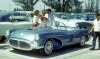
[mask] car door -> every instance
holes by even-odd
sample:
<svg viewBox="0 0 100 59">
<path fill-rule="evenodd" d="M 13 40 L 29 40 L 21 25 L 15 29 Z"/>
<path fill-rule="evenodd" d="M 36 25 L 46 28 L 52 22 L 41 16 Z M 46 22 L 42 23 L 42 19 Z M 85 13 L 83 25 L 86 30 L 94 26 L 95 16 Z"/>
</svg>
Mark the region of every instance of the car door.
<svg viewBox="0 0 100 59">
<path fill-rule="evenodd" d="M 64 23 L 60 22 L 57 22 L 57 29 L 62 31 L 64 33 L 61 35 L 65 36 L 62 38 L 65 38 L 61 41 L 63 41 L 63 45 L 68 45 L 72 43 L 73 41 L 74 34 L 73 31 L 69 30 L 68 31 L 68 27 L 66 27 Z"/>
<path fill-rule="evenodd" d="M 77 30 L 74 30 L 73 32 L 74 36 L 74 40 L 72 40 L 76 43 L 78 43 L 80 40 L 80 36 L 78 28 Z"/>
<path fill-rule="evenodd" d="M 67 33 L 68 38 L 68 42 L 69 44 L 73 42 L 74 36 L 73 32 L 75 31 L 68 30 Z"/>
<path fill-rule="evenodd" d="M 66 44 L 67 45 L 74 44 L 78 42 L 79 42 L 80 37 L 79 39 L 79 33 L 77 29 L 73 29 L 71 30 L 67 30 L 66 35 L 66 42 L 65 40 Z"/>
</svg>

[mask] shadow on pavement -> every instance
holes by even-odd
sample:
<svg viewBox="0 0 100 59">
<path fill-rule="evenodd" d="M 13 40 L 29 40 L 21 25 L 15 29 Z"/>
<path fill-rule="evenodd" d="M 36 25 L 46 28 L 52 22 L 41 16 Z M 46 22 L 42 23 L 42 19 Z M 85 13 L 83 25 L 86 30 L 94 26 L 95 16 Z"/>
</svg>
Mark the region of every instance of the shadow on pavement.
<svg viewBox="0 0 100 59">
<path fill-rule="evenodd" d="M 31 51 L 27 51 L 15 50 L 11 50 L 11 52 L 16 53 L 18 54 L 27 56 L 32 57 L 41 58 L 39 59 L 44 58 L 52 58 L 53 57 L 62 55 L 68 53 L 76 51 L 83 49 L 89 48 L 91 45 L 86 45 L 85 47 L 81 47 L 78 45 L 75 45 L 71 46 L 67 46 L 60 49 L 57 49 L 53 51 L 51 55 L 47 56 L 40 55 L 38 52 L 38 50 Z"/>
</svg>

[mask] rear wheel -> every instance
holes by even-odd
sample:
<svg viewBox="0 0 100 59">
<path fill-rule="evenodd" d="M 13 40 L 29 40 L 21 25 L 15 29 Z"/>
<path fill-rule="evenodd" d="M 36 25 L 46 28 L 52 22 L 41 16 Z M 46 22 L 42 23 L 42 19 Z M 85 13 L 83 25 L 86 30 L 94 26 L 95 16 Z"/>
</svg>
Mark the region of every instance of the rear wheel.
<svg viewBox="0 0 100 59">
<path fill-rule="evenodd" d="M 87 37 L 83 36 L 80 38 L 80 46 L 84 47 L 85 46 L 86 38 Z"/>
<path fill-rule="evenodd" d="M 51 40 L 47 40 L 49 41 L 46 41 L 43 49 L 40 49 L 40 54 L 46 55 L 50 55 L 52 53 L 53 47 L 53 42 Z"/>
</svg>

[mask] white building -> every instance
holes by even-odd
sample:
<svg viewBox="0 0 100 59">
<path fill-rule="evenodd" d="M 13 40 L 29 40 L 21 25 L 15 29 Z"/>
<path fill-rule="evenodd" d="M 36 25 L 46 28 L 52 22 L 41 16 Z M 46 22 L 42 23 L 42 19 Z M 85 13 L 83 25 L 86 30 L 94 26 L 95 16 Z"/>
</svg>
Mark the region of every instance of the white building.
<svg viewBox="0 0 100 59">
<path fill-rule="evenodd" d="M 33 6 L 34 10 L 38 10 L 42 12 L 42 11 L 46 9 L 51 8 L 51 7 L 46 5 L 41 1 L 43 0 L 39 0 L 34 6 L 34 8 Z"/>
</svg>

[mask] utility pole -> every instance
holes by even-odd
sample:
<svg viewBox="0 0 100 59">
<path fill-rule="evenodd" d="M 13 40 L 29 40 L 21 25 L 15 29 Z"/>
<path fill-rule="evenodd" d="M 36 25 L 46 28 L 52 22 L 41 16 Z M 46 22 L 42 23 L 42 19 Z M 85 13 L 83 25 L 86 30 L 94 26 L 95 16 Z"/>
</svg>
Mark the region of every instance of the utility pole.
<svg viewBox="0 0 100 59">
<path fill-rule="evenodd" d="M 62 12 L 65 12 L 65 0 L 61 1 L 63 2 L 62 5 Z"/>
<path fill-rule="evenodd" d="M 96 12 L 100 11 L 99 10 L 99 0 L 96 0 Z"/>
<path fill-rule="evenodd" d="M 29 1 L 27 0 L 25 0 L 26 6 L 25 10 L 28 11 L 29 10 L 28 5 L 29 5 Z"/>
<path fill-rule="evenodd" d="M 26 4 L 27 2 L 27 12 L 29 8 L 28 7 L 28 0 L 27 0 Z"/>
</svg>

